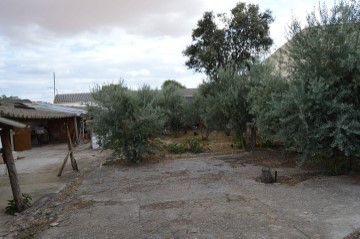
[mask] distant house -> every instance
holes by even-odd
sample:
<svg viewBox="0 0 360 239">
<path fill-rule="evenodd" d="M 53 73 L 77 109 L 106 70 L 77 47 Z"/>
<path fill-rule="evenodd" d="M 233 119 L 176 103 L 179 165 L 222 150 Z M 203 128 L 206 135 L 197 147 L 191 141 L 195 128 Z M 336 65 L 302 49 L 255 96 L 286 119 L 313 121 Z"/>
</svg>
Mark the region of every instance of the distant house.
<svg viewBox="0 0 360 239">
<path fill-rule="evenodd" d="M 94 105 L 94 100 L 91 93 L 71 93 L 69 94 L 57 94 L 54 99 L 54 103 L 53 107 L 58 106 L 65 106 L 77 108 L 85 108 L 90 105 Z M 190 100 L 194 97 L 194 95 L 198 93 L 198 89 L 196 88 L 191 88 L 187 89 L 181 89 L 180 91 L 184 98 Z M 95 149 L 99 148 L 99 145 L 97 143 L 97 139 L 96 135 L 92 134 L 91 136 L 91 140 L 92 148 Z M 82 129 L 86 127 L 86 124 L 82 124 Z"/>
<path fill-rule="evenodd" d="M 357 24 L 347 24 L 343 25 L 331 25 L 319 26 L 307 27 L 303 29 L 295 35 L 286 43 L 278 49 L 266 59 L 266 63 L 270 63 L 274 69 L 273 73 L 278 74 L 285 78 L 289 76 L 291 63 L 292 59 L 291 60 L 290 50 L 296 38 L 299 38 L 306 48 L 307 37 L 308 34 L 310 39 L 316 39 L 319 44 L 312 44 L 310 49 L 314 49 L 317 51 L 324 49 L 330 50 L 329 47 L 331 47 L 331 50 L 339 49 L 339 46 L 328 40 L 334 33 L 332 26 L 338 27 L 341 26 L 340 33 L 348 35 L 351 38 L 343 40 L 346 42 L 352 39 L 358 39 L 358 33 L 352 28 L 360 26 Z M 357 43 L 357 48 L 359 48 L 359 44 Z M 301 61 L 306 61 L 305 57 L 303 60 Z M 325 44 L 332 43 L 329 45 Z"/>
<path fill-rule="evenodd" d="M 94 100 L 91 93 L 70 93 L 68 94 L 59 94 L 55 95 L 54 102 L 55 105 L 69 106 L 74 107 L 85 107 L 94 103 Z M 181 89 L 180 91 L 183 96 L 187 99 L 192 99 L 195 94 L 198 93 L 198 88 L 187 88 L 185 89 Z"/>
<path fill-rule="evenodd" d="M 184 97 L 185 98 L 190 100 L 194 98 L 193 97 L 199 92 L 199 89 L 197 88 L 188 88 L 184 89 L 181 89 L 180 91 L 181 93 Z"/>
<path fill-rule="evenodd" d="M 283 77 L 287 77 L 289 74 L 289 65 L 288 63 L 290 59 L 288 55 L 289 41 L 279 48 L 265 60 L 265 62 L 271 64 L 273 67 L 273 72 L 274 74 L 278 74 Z"/>
<path fill-rule="evenodd" d="M 67 139 L 67 126 L 73 137 L 74 140 L 78 141 L 81 130 L 82 115 L 85 111 L 62 108 L 63 109 L 58 108 L 54 109 L 51 104 L 46 105 L 45 103 L 34 103 L 28 100 L 12 99 L 0 99 L 0 117 L 19 122 L 28 126 L 27 128 L 23 128 L 21 129 L 14 127 L 11 138 L 14 149 L 20 151 L 30 149 L 34 146 L 56 141 L 63 141 Z"/>
<path fill-rule="evenodd" d="M 77 107 L 85 107 L 92 104 L 94 101 L 94 100 L 91 93 L 72 93 L 68 94 L 59 94 L 55 95 L 54 102 L 55 105 L 59 105 Z"/>
</svg>

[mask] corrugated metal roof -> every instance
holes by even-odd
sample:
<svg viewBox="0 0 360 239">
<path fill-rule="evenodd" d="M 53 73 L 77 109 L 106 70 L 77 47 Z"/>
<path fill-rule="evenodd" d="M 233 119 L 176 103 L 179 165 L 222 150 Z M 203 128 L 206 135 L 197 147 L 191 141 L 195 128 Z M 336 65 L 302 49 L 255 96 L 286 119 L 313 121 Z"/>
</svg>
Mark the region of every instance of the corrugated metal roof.
<svg viewBox="0 0 360 239">
<path fill-rule="evenodd" d="M 52 119 L 67 118 L 76 116 L 77 115 L 73 113 L 57 112 L 59 111 L 40 109 L 35 109 L 35 108 L 28 105 L 24 102 L 9 103 L 9 102 L 0 101 L 0 116 L 12 118 L 25 119 Z"/>
<path fill-rule="evenodd" d="M 35 102 L 37 103 L 26 103 L 24 104 L 28 106 L 36 109 L 43 110 L 47 110 L 60 112 L 64 113 L 75 114 L 78 116 L 84 115 L 87 114 L 87 110 L 83 109 L 58 105 L 54 105 L 49 103 L 39 102 Z"/>
<path fill-rule="evenodd" d="M 54 99 L 54 104 L 68 103 L 87 102 L 92 102 L 93 100 L 93 98 L 91 93 L 74 93 L 70 94 L 57 94 Z"/>
</svg>

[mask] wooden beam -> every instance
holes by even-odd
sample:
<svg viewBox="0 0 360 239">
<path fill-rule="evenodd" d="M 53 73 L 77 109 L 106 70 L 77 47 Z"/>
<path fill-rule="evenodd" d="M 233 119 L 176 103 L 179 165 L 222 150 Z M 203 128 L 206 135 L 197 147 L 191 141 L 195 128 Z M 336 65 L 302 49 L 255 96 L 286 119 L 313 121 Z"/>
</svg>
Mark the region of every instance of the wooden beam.
<svg viewBox="0 0 360 239">
<path fill-rule="evenodd" d="M 77 123 L 77 119 L 75 115 L 74 117 L 74 122 L 75 136 L 75 141 L 76 145 L 78 145 L 80 141 L 79 140 L 79 135 Z"/>
<path fill-rule="evenodd" d="M 68 152 L 61 167 L 57 176 L 59 176 L 60 177 L 68 159 L 70 157 L 72 168 L 75 172 L 76 171 L 80 172 L 79 171 L 77 164 L 77 163 L 74 157 L 73 148 L 71 140 L 71 138 L 68 125 L 66 123 L 67 132 L 67 136 Z"/>
<path fill-rule="evenodd" d="M 64 163 L 63 161 L 62 167 L 61 167 L 57 176 L 59 176 L 60 177 L 65 166 L 70 154 L 70 151 L 68 151 L 68 152 L 65 158 L 64 159 Z"/>
<path fill-rule="evenodd" d="M 8 127 L 10 126 L 18 128 L 26 128 L 27 126 L 25 124 L 12 120 L 5 118 L 0 116 L 0 126 L 1 128 L 4 124 L 4 127 Z"/>
<path fill-rule="evenodd" d="M 3 150 L 3 159 L 6 165 L 8 170 L 11 187 L 12 189 L 13 197 L 16 207 L 17 211 L 20 212 L 24 210 L 24 206 L 22 198 L 22 195 L 19 184 L 16 167 L 13 159 L 11 147 L 9 135 L 10 135 L 10 128 L 4 127 L 1 131 L 1 138 Z"/>
</svg>

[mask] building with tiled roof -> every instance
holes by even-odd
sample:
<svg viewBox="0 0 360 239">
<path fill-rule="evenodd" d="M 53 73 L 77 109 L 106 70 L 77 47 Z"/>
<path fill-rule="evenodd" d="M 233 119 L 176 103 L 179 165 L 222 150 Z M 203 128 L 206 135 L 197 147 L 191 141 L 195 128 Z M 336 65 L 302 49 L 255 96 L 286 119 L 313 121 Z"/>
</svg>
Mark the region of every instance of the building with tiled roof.
<svg viewBox="0 0 360 239">
<path fill-rule="evenodd" d="M 186 89 L 181 89 L 180 91 L 184 98 L 185 97 L 187 99 L 192 99 L 196 93 L 197 94 L 199 91 L 199 89 L 197 88 L 184 88 Z"/>
<path fill-rule="evenodd" d="M 54 104 L 59 105 L 70 106 L 85 107 L 93 102 L 93 98 L 91 93 L 71 93 L 69 94 L 59 94 L 55 95 L 54 102 Z"/>
<path fill-rule="evenodd" d="M 54 104 L 59 105 L 69 106 L 80 107 L 86 107 L 87 105 L 91 105 L 94 101 L 91 93 L 72 93 L 68 94 L 57 94 L 54 99 Z M 186 88 L 184 89 L 180 89 L 181 94 L 186 98 L 188 99 L 192 99 L 195 94 L 199 92 L 197 88 Z"/>
</svg>

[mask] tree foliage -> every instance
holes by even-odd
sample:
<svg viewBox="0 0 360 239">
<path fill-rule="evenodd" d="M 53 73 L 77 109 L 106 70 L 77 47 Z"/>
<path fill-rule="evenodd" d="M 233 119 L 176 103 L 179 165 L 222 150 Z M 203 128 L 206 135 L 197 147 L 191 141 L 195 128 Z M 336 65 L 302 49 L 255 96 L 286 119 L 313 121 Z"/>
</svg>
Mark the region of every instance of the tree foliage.
<svg viewBox="0 0 360 239">
<path fill-rule="evenodd" d="M 253 114 L 256 119 L 256 126 L 261 130 L 261 134 L 264 139 L 273 141 L 278 139 L 276 135 L 278 130 L 280 127 L 280 120 L 275 111 L 279 102 L 283 99 L 283 95 L 288 91 L 289 82 L 279 74 L 273 72 L 274 67 L 271 63 L 266 62 L 262 63 L 259 63 L 252 66 L 249 74 L 251 85 L 247 99 L 250 104 L 250 113 Z"/>
<path fill-rule="evenodd" d="M 247 123 L 252 121 L 253 117 L 250 113 L 250 105 L 247 98 L 251 85 L 249 81 L 248 72 L 246 69 L 234 71 L 232 68 L 226 68 L 220 70 L 216 81 L 212 81 L 204 84 L 203 88 L 203 92 L 207 92 L 204 97 L 211 101 L 209 102 L 209 106 L 211 110 L 210 118 L 214 126 L 223 130 L 229 130 L 234 129 L 242 144 L 244 147 L 244 140 L 243 135 L 246 131 Z"/>
<path fill-rule="evenodd" d="M 171 85 L 176 87 L 180 89 L 185 89 L 186 87 L 177 81 L 175 80 L 169 80 L 171 79 L 164 81 L 161 87 L 163 89 L 170 86 Z"/>
<path fill-rule="evenodd" d="M 90 112 L 93 118 L 92 123 L 92 128 L 95 134 L 98 136 L 100 145 L 106 149 L 114 149 L 114 154 L 119 157 L 123 157 L 129 161 L 138 162 L 142 161 L 142 153 L 147 150 L 149 146 L 149 140 L 157 135 L 161 134 L 165 121 L 165 117 L 159 108 L 154 103 L 156 93 L 146 86 L 135 92 L 128 89 L 122 81 L 118 84 L 112 84 L 94 87 L 92 93 L 96 106 L 92 107 Z"/>
<path fill-rule="evenodd" d="M 189 69 L 193 69 L 197 72 L 204 72 L 208 77 L 216 79 L 219 68 L 233 67 L 233 69 L 237 69 L 245 63 L 254 60 L 256 56 L 260 52 L 268 50 L 273 42 L 269 35 L 269 24 L 273 22 L 272 13 L 268 10 L 261 12 L 258 5 L 239 3 L 231 10 L 230 16 L 224 13 L 215 15 L 213 12 L 205 12 L 202 18 L 198 21 L 197 26 L 193 31 L 192 36 L 192 44 L 188 46 L 183 53 L 188 59 L 185 64 Z M 221 27 L 216 23 L 220 21 L 224 27 Z"/>
<path fill-rule="evenodd" d="M 360 53 L 359 49 L 360 43 L 360 6 L 358 1 L 339 1 L 330 10 L 324 5 L 320 5 L 306 16 L 306 28 L 301 28 L 300 22 L 295 18 L 291 24 L 289 30 L 290 39 L 284 52 L 288 61 L 286 80 L 281 80 L 277 75 L 269 75 L 266 82 L 264 75 L 257 73 L 259 81 L 250 95 L 253 102 L 251 107 L 257 118 L 264 132 L 275 132 L 275 137 L 284 142 L 288 149 L 302 153 L 307 158 L 311 158 L 320 154 L 325 154 L 335 159 L 340 156 L 353 157 L 360 156 Z M 270 131 L 266 124 L 270 125 Z"/>
<path fill-rule="evenodd" d="M 174 81 L 169 84 L 163 84 L 161 92 L 158 103 L 162 111 L 166 117 L 165 128 L 172 131 L 176 132 L 184 127 L 184 111 L 183 104 L 184 98 L 181 93 L 178 84 L 174 84 Z"/>
</svg>

